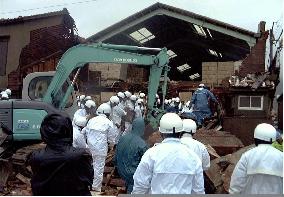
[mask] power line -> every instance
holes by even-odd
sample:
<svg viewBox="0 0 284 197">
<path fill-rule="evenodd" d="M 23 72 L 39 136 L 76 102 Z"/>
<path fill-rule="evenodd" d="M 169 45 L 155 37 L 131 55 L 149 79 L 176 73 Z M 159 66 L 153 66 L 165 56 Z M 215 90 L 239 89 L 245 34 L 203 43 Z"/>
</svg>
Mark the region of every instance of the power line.
<svg viewBox="0 0 284 197">
<path fill-rule="evenodd" d="M 29 11 L 39 10 L 41 9 L 54 8 L 59 7 L 72 5 L 79 4 L 88 3 L 93 2 L 98 0 L 84 0 L 86 1 L 81 1 L 69 3 L 60 4 L 47 6 L 34 8 L 26 9 L 12 11 L 4 12 L 0 12 L 0 14 L 4 14 L 2 15 L 8 14 L 17 13 Z"/>
</svg>

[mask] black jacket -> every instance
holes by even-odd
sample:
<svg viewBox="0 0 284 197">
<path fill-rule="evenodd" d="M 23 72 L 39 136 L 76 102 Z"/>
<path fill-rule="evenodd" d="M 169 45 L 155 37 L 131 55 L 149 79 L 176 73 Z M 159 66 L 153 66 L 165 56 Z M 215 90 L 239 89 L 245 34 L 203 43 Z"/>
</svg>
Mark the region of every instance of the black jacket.
<svg viewBox="0 0 284 197">
<path fill-rule="evenodd" d="M 29 157 L 28 161 L 31 166 L 33 172 L 33 176 L 31 180 L 32 191 L 34 195 L 48 196 L 53 195 L 61 196 L 66 195 L 74 195 L 79 196 L 86 195 L 90 195 L 89 187 L 92 185 L 93 177 L 92 158 L 90 154 L 84 149 L 73 148 L 72 146 L 66 143 L 59 143 L 55 146 L 51 146 L 47 145 L 46 148 L 39 150 L 33 152 Z"/>
</svg>

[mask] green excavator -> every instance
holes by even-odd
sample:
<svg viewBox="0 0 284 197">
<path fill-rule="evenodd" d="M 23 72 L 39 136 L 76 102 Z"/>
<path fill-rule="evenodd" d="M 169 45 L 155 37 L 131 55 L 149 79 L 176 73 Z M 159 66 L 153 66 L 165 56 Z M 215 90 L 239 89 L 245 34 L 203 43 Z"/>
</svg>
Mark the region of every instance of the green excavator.
<svg viewBox="0 0 284 197">
<path fill-rule="evenodd" d="M 145 119 L 153 128 L 157 128 L 159 120 L 164 113 L 163 106 L 160 109 L 154 108 L 155 97 L 160 83 L 160 78 L 164 77 L 162 86 L 163 94 L 163 99 L 165 98 L 167 83 L 167 74 L 170 68 L 168 65 L 169 61 L 166 48 L 150 48 L 133 46 L 105 44 L 101 43 L 93 44 L 81 44 L 68 49 L 63 55 L 59 61 L 55 72 L 32 73 L 31 77 L 24 81 L 23 86 L 23 100 L 17 100 L 0 101 L 0 175 L 3 179 L 3 172 L 7 171 L 7 162 L 12 158 L 21 159 L 25 160 L 25 151 L 18 151 L 24 149 L 30 152 L 33 148 L 26 147 L 37 147 L 32 145 L 41 140 L 40 131 L 40 126 L 43 119 L 47 114 L 54 113 L 59 113 L 66 112 L 71 118 L 77 108 L 74 91 L 74 85 L 82 67 L 88 63 L 110 63 L 139 65 L 150 69 L 150 73 L 148 85 L 147 115 Z M 35 95 L 36 84 L 41 80 L 47 89 L 39 95 Z M 69 77 L 73 73 L 74 77 L 72 82 Z M 0 189 L 4 181 L 0 181 Z M 21 152 L 21 157 L 17 153 Z"/>
</svg>

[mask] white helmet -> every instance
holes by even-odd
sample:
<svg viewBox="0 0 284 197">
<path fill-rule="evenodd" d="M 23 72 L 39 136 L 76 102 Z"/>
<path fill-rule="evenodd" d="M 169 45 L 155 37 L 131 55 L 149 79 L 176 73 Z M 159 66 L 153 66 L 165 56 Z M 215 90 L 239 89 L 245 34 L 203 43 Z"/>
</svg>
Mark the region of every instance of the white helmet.
<svg viewBox="0 0 284 197">
<path fill-rule="evenodd" d="M 206 85 L 202 83 L 198 85 L 200 86 L 198 87 L 202 88 Z"/>
<path fill-rule="evenodd" d="M 111 108 L 109 104 L 105 103 L 101 104 L 98 108 L 96 112 L 98 114 L 96 115 L 105 114 L 110 114 L 111 112 Z"/>
<path fill-rule="evenodd" d="M 190 101 L 187 101 L 185 105 L 187 106 L 185 107 L 189 107 L 190 103 Z"/>
<path fill-rule="evenodd" d="M 130 98 L 132 94 L 133 93 L 128 92 L 130 91 L 125 91 L 124 93 L 126 97 Z"/>
<path fill-rule="evenodd" d="M 117 96 L 121 98 L 125 98 L 125 94 L 121 92 L 119 92 L 118 91 Z"/>
<path fill-rule="evenodd" d="M 177 114 L 173 113 L 166 113 L 161 117 L 159 131 L 162 133 L 167 133 L 169 134 L 175 132 L 175 133 L 182 132 L 183 128 L 183 124 L 182 120 Z"/>
<path fill-rule="evenodd" d="M 87 100 L 85 104 L 85 105 L 87 108 L 96 107 L 96 103 L 92 100 Z"/>
<path fill-rule="evenodd" d="M 6 89 L 5 91 L 10 97 L 11 93 L 11 90 L 10 89 Z"/>
<path fill-rule="evenodd" d="M 168 104 L 169 102 L 166 98 L 164 101 L 164 104 Z"/>
<path fill-rule="evenodd" d="M 117 96 L 114 96 L 110 97 L 110 102 L 114 104 L 119 104 L 120 101 L 118 97 Z"/>
<path fill-rule="evenodd" d="M 140 98 L 144 98 L 146 95 L 144 93 L 140 93 L 139 96 Z"/>
<path fill-rule="evenodd" d="M 135 95 L 131 95 L 130 98 L 131 101 L 136 101 L 137 100 L 137 96 Z"/>
<path fill-rule="evenodd" d="M 85 101 L 90 100 L 92 100 L 91 96 L 86 96 L 84 99 Z"/>
<path fill-rule="evenodd" d="M 4 91 L 5 92 L 1 92 L 1 97 L 4 101 L 4 99 L 9 99 L 9 98 L 8 94 Z"/>
<path fill-rule="evenodd" d="M 137 102 L 137 104 L 139 104 L 143 103 L 143 99 L 138 99 Z"/>
<path fill-rule="evenodd" d="M 87 118 L 82 116 L 76 116 L 76 118 L 74 120 L 74 124 L 80 127 L 85 127 L 87 123 Z"/>
<path fill-rule="evenodd" d="M 196 133 L 197 126 L 195 122 L 196 121 L 194 121 L 191 119 L 184 119 L 183 122 L 183 131 L 186 132 Z"/>
<path fill-rule="evenodd" d="M 178 97 L 176 97 L 175 100 L 175 102 L 180 102 L 180 98 Z"/>
<path fill-rule="evenodd" d="M 84 100 L 86 96 L 84 95 L 80 95 L 79 99 L 80 101 Z"/>
<path fill-rule="evenodd" d="M 268 142 L 272 142 L 276 140 L 276 129 L 271 125 L 266 123 L 262 123 L 257 125 L 254 131 L 254 138 L 257 139 L 262 140 Z"/>
</svg>

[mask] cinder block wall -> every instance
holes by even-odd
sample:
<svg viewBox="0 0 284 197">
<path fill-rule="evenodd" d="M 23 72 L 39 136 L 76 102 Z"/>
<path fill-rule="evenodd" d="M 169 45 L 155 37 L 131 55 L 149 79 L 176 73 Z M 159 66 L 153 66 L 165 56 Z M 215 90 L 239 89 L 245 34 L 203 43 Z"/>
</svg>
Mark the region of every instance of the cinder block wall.
<svg viewBox="0 0 284 197">
<path fill-rule="evenodd" d="M 234 75 L 234 71 L 238 69 L 238 64 L 239 66 L 240 62 L 235 62 L 232 61 L 228 62 L 203 62 L 202 65 L 202 82 L 209 86 L 211 86 L 220 85 L 223 79 L 230 76 Z"/>
</svg>

